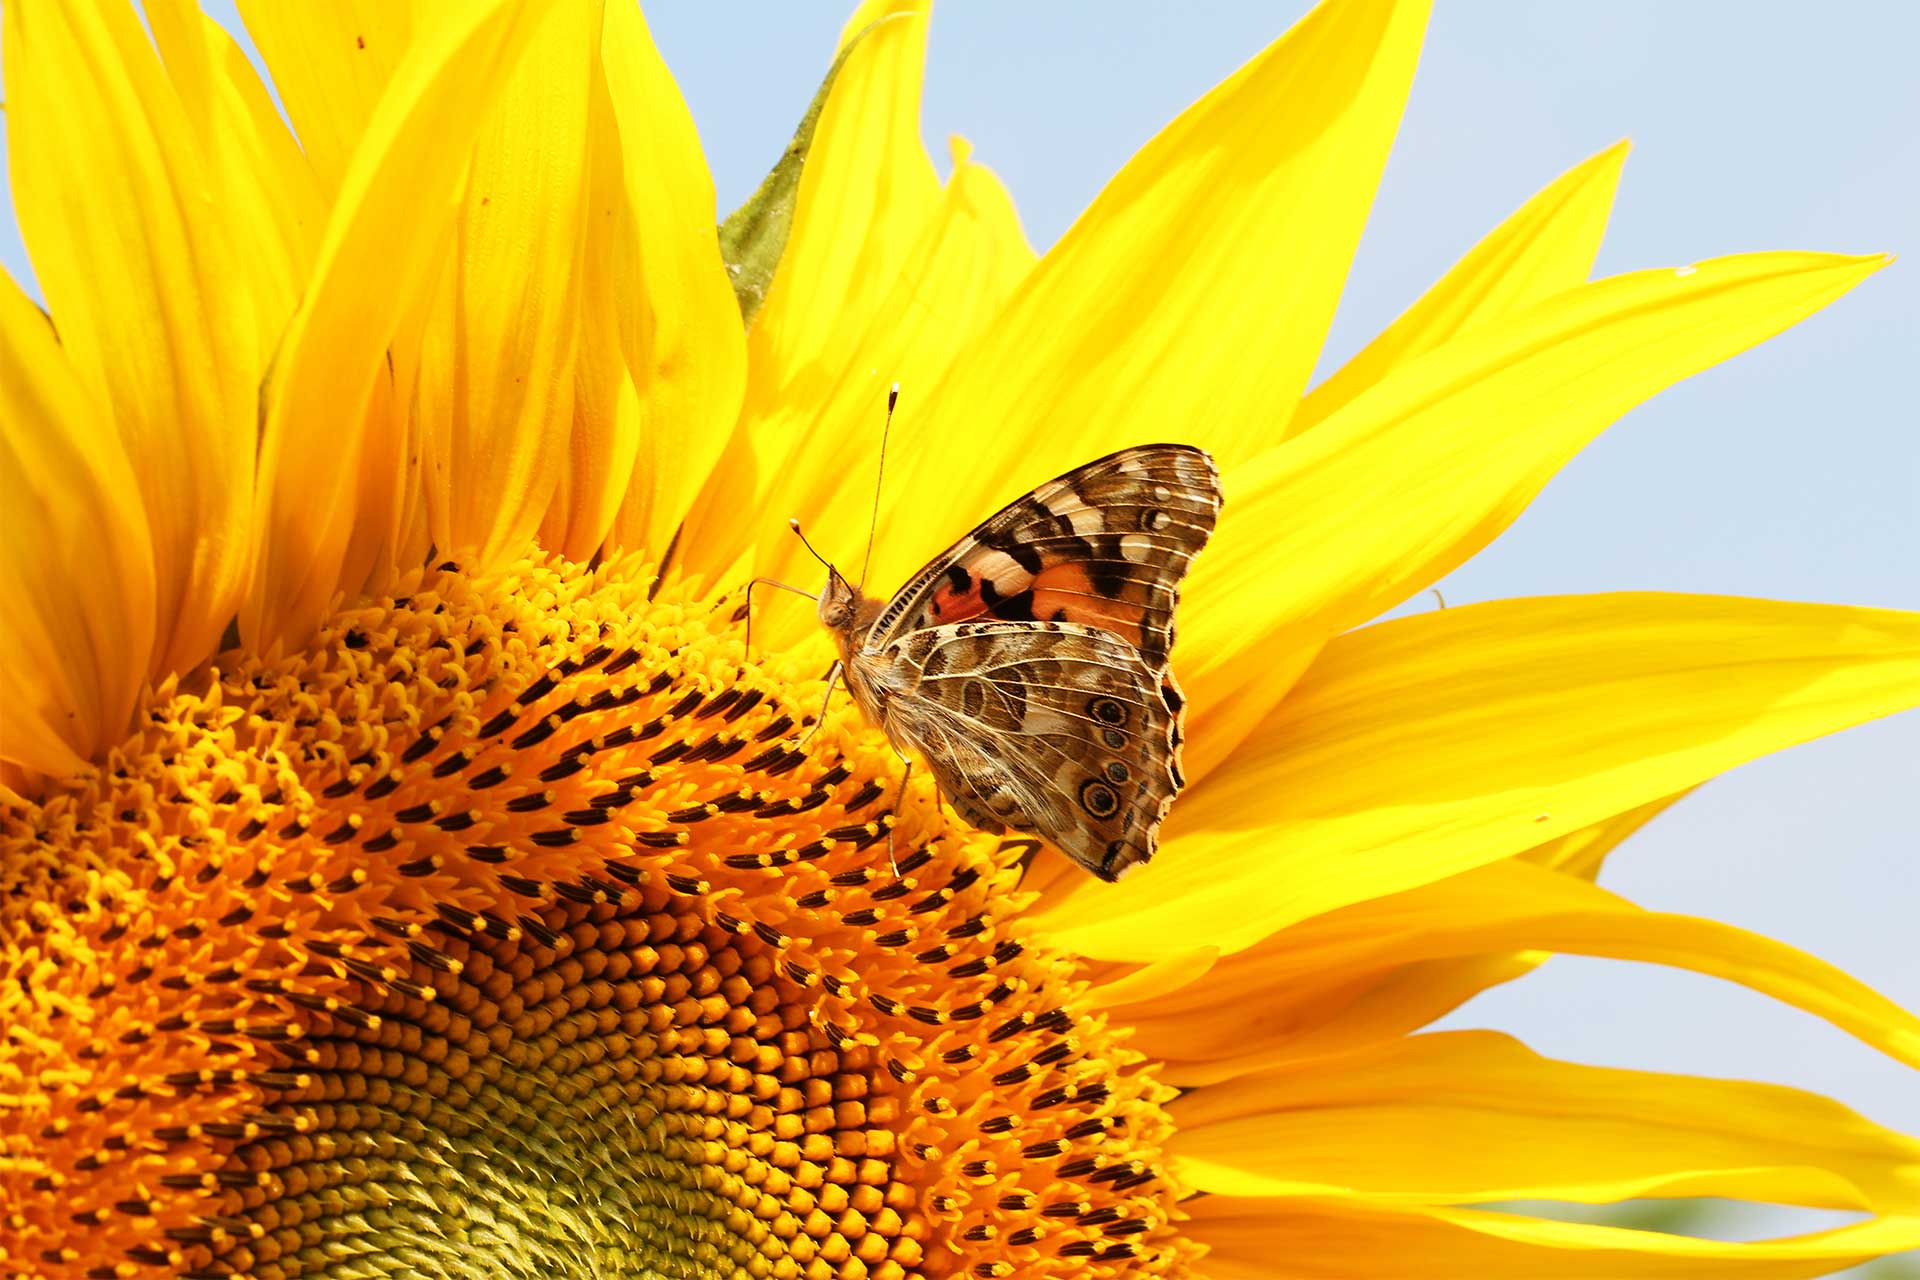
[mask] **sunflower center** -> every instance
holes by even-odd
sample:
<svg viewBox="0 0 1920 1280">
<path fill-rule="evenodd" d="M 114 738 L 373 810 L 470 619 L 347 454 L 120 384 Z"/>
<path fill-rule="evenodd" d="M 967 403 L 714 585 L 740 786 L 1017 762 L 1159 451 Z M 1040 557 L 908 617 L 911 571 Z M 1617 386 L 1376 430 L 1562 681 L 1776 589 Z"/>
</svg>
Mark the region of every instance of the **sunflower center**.
<svg viewBox="0 0 1920 1280">
<path fill-rule="evenodd" d="M 407 1273 L 710 1277 L 1183 1274 L 1190 1254 L 1169 1227 L 1174 1194 L 1158 1166 L 1167 1092 L 1077 1004 L 1074 965 L 1016 936 L 1022 850 L 950 824 L 927 789 L 898 790 L 891 748 L 840 711 L 811 727 L 819 684 L 744 661 L 734 606 L 657 602 L 621 567 L 529 562 L 484 578 L 437 570 L 412 595 L 339 614 L 303 653 L 278 659 L 229 654 L 198 689 L 163 689 L 141 730 L 88 787 L 8 809 L 0 865 L 1 1180 L 14 1265 L 81 1276 L 115 1264 L 262 1277 Z"/>
</svg>

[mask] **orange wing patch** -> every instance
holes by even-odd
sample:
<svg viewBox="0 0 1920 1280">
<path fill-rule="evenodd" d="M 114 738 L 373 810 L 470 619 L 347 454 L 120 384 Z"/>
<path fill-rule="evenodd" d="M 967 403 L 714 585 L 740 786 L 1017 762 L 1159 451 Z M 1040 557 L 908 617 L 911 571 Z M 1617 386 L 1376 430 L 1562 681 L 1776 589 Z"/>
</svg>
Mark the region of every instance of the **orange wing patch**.
<svg viewBox="0 0 1920 1280">
<path fill-rule="evenodd" d="M 1043 621 L 1064 621 L 1098 627 L 1118 635 L 1136 647 L 1141 645 L 1144 607 L 1109 595 L 1097 587 L 1085 564 L 1069 561 L 1046 567 L 1032 579 L 1030 617 Z"/>
<path fill-rule="evenodd" d="M 934 591 L 928 608 L 934 625 L 944 625 L 983 615 L 988 610 L 979 582 L 972 582 L 965 591 L 957 591 L 952 585 L 943 585 Z"/>
<path fill-rule="evenodd" d="M 995 551 L 975 559 L 999 562 L 969 567 L 956 565 L 948 569 L 946 580 L 932 591 L 927 608 L 930 625 L 948 625 L 984 616 L 1009 621 L 1071 622 L 1106 629 L 1138 647 L 1142 644 L 1146 605 L 1114 594 L 1111 585 L 1100 582 L 1088 564 L 1074 560 L 1057 561 L 1031 574 Z"/>
</svg>

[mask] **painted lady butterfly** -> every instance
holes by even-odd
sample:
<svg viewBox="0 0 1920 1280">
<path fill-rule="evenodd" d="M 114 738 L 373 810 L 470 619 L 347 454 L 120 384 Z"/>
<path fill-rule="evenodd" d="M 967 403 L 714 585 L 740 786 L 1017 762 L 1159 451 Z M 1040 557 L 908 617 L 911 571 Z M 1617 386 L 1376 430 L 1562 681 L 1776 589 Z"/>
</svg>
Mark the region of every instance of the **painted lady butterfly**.
<svg viewBox="0 0 1920 1280">
<path fill-rule="evenodd" d="M 1213 530 L 1221 504 L 1217 470 L 1205 451 L 1181 444 L 1155 444 L 1123 449 L 1047 482 L 998 512 L 925 566 L 884 604 L 851 584 L 830 564 L 817 612 L 840 650 L 837 666 L 865 719 L 926 759 L 945 798 L 970 824 L 991 833 L 1014 831 L 1040 837 L 1104 880 L 1152 857 L 1162 819 L 1184 783 L 1180 765 L 1184 700 L 1169 668 L 1179 584 Z"/>
</svg>

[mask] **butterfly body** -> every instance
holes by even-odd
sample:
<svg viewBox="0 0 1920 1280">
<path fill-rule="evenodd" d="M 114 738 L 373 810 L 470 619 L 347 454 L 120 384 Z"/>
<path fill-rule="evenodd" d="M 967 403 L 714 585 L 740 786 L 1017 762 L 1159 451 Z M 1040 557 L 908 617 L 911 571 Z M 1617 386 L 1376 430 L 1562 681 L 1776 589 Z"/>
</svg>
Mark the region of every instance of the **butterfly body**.
<svg viewBox="0 0 1920 1280">
<path fill-rule="evenodd" d="M 819 617 L 835 639 L 840 668 L 850 694 L 868 722 L 885 729 L 887 701 L 903 690 L 887 654 L 867 652 L 864 640 L 886 605 L 856 590 L 837 571 L 830 568 L 828 582 L 820 597 Z"/>
<path fill-rule="evenodd" d="M 990 832 L 1016 831 L 1041 837 L 1105 880 L 1153 856 L 1160 822 L 1184 782 L 1179 764 L 1183 699 L 1168 667 L 1179 582 L 1211 532 L 1220 506 L 1217 474 L 1206 453 L 1185 445 L 1151 445 L 1120 451 L 1050 481 L 1000 511 L 926 566 L 886 602 L 865 596 L 831 568 L 818 613 L 835 640 L 850 694 L 866 719 L 927 760 L 943 795 L 970 824 Z"/>
</svg>

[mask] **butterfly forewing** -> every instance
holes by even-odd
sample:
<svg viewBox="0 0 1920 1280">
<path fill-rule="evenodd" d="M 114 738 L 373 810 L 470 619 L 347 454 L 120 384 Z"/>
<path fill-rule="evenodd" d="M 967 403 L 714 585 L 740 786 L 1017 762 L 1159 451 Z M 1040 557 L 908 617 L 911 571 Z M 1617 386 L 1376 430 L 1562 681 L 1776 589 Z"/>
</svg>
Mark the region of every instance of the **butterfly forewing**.
<svg viewBox="0 0 1920 1280">
<path fill-rule="evenodd" d="M 867 649 L 876 652 L 910 631 L 982 617 L 1010 621 L 1072 622 L 1107 629 L 1132 644 L 1149 670 L 1164 671 L 1173 641 L 1173 614 L 1180 580 L 1212 531 L 1220 506 L 1217 474 L 1209 456 L 1192 446 L 1162 444 L 1135 447 L 1106 456 L 1042 485 L 995 514 L 920 571 L 890 601 L 866 636 Z"/>
<path fill-rule="evenodd" d="M 1153 854 L 1155 832 L 1179 785 L 1176 705 L 1162 688 L 1170 678 L 1149 670 L 1134 647 L 1107 630 L 1074 624 L 982 621 L 911 632 L 898 645 L 897 662 L 915 676 L 888 704 L 887 728 L 926 757 L 947 800 L 973 825 L 989 831 L 1013 830 L 1041 837 L 1102 878 L 1110 879 Z"/>
</svg>

